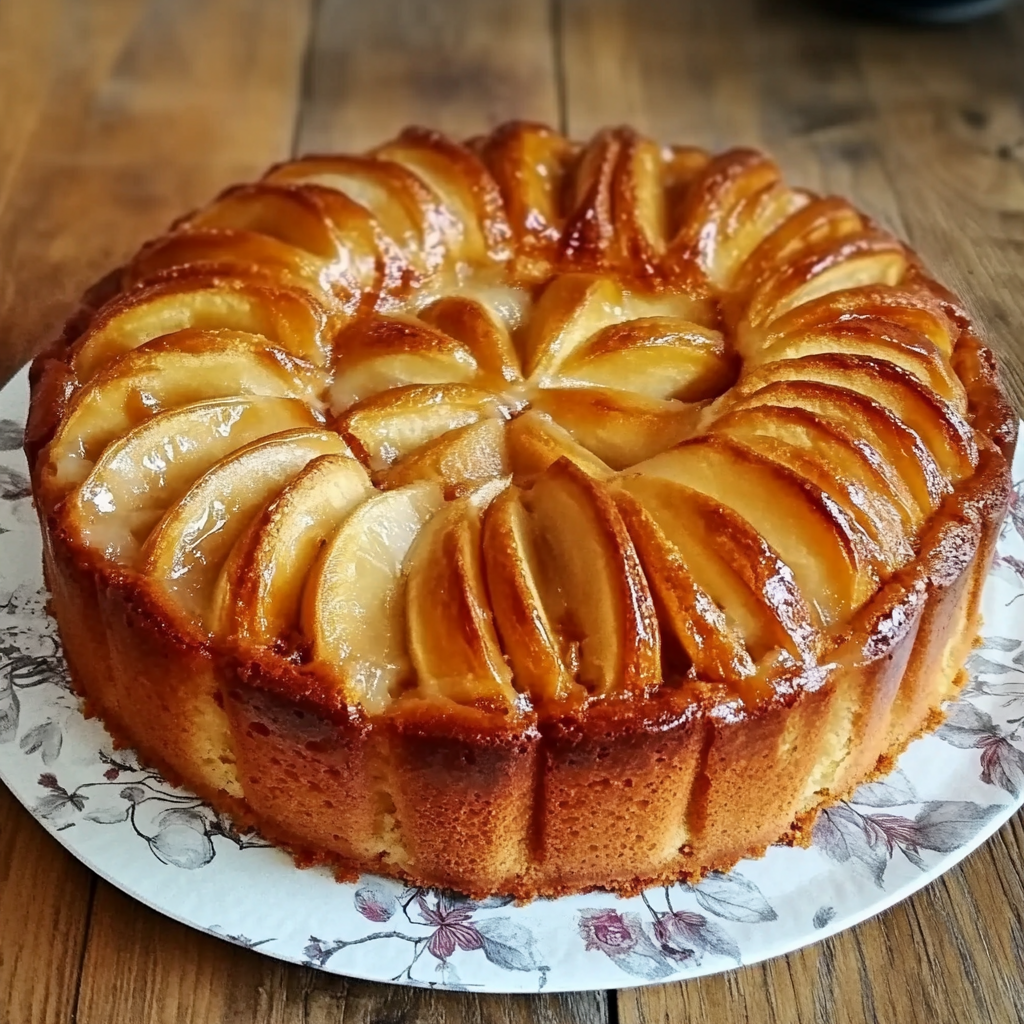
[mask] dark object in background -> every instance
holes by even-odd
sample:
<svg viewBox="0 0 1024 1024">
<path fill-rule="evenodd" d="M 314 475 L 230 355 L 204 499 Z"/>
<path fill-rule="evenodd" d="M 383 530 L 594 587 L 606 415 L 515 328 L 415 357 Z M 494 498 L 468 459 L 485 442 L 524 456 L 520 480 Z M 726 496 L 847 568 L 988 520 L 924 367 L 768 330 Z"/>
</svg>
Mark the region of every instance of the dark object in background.
<svg viewBox="0 0 1024 1024">
<path fill-rule="evenodd" d="M 860 12 L 908 21 L 927 23 L 950 23 L 967 21 L 996 11 L 1005 6 L 1007 0 L 848 0 L 846 7 Z"/>
</svg>

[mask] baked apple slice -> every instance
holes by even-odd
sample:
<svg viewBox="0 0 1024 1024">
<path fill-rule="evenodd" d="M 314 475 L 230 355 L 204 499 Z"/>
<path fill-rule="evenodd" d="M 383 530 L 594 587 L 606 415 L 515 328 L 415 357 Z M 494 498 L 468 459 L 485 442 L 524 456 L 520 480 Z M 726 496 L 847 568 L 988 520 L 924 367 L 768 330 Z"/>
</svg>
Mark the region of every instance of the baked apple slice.
<svg viewBox="0 0 1024 1024">
<path fill-rule="evenodd" d="M 724 613 L 696 581 L 685 560 L 638 498 L 626 489 L 615 490 L 615 500 L 635 546 L 653 595 L 662 632 L 669 628 L 689 661 L 689 673 L 696 679 L 735 684 L 749 696 L 753 695 L 750 686 L 743 687 L 741 682 L 754 676 L 755 668 L 739 630 L 728 622 Z"/>
<path fill-rule="evenodd" d="M 652 399 L 623 390 L 599 387 L 553 387 L 534 390 L 530 393 L 531 405 L 548 415 L 569 432 L 573 439 L 613 469 L 622 469 L 669 447 L 692 434 L 698 422 L 699 412 L 696 406 L 672 400 Z"/>
<path fill-rule="evenodd" d="M 530 516 L 541 568 L 540 595 L 545 612 L 561 638 L 563 658 L 574 678 L 595 696 L 644 694 L 661 681 L 660 638 L 652 597 L 628 532 L 608 489 L 564 458 L 551 466 L 521 498 Z"/>
<path fill-rule="evenodd" d="M 523 368 L 527 377 L 537 379 L 549 378 L 557 374 L 561 365 L 573 350 L 602 328 L 624 319 L 622 286 L 612 278 L 585 273 L 571 273 L 554 277 L 544 289 L 536 303 L 522 338 Z"/>
<path fill-rule="evenodd" d="M 733 393 L 726 397 L 720 409 L 727 410 L 769 405 L 806 410 L 847 434 L 861 439 L 868 449 L 878 456 L 875 466 L 885 477 L 890 490 L 909 515 L 911 536 L 919 529 L 925 519 L 951 489 L 931 454 L 918 435 L 882 404 L 848 388 L 807 381 L 784 381 L 769 384 L 743 396 Z"/>
<path fill-rule="evenodd" d="M 445 220 L 437 222 L 445 233 L 450 253 L 455 260 L 471 263 L 506 260 L 510 255 L 511 229 L 506 218 L 501 193 L 479 158 L 469 149 L 435 131 L 415 127 L 404 130 L 395 140 L 373 150 L 376 159 L 397 163 L 417 176 L 439 197 L 448 215 Z"/>
<path fill-rule="evenodd" d="M 329 400 L 332 411 L 337 414 L 359 401 L 395 387 L 414 384 L 465 383 L 477 374 L 478 366 L 472 352 L 453 338 L 411 317 L 374 315 L 356 319 L 336 336 L 334 348 L 335 379 L 329 391 Z"/>
<path fill-rule="evenodd" d="M 449 217 L 438 196 L 413 173 L 396 163 L 370 157 L 336 155 L 332 156 L 310 156 L 281 164 L 270 170 L 263 180 L 270 182 L 310 184 L 337 191 L 369 211 L 387 237 L 393 241 L 421 275 L 432 273 L 445 259 L 444 236 L 439 228 Z"/>
<path fill-rule="evenodd" d="M 130 351 L 108 366 L 76 393 L 70 407 L 49 448 L 46 472 L 50 483 L 63 490 L 82 482 L 105 447 L 144 420 L 166 410 L 208 399 L 252 394 L 299 398 L 314 406 L 320 377 L 314 367 L 267 345 L 262 337 L 237 332 L 185 330 L 156 340 Z"/>
<path fill-rule="evenodd" d="M 357 454 L 372 470 L 379 471 L 447 432 L 488 418 L 507 419 L 518 407 L 516 401 L 477 387 L 461 384 L 439 384 L 435 385 L 413 385 L 395 388 L 364 400 L 351 407 L 338 421 L 338 428 Z"/>
<path fill-rule="evenodd" d="M 861 523 L 895 565 L 912 558 L 912 549 L 907 542 L 916 530 L 912 499 L 896 473 L 871 445 L 844 429 L 805 409 L 775 405 L 739 409 L 713 422 L 711 432 L 724 433 L 755 447 L 757 436 L 766 436 L 795 447 L 831 473 L 848 497 L 839 500 L 852 502 Z"/>
<path fill-rule="evenodd" d="M 838 243 L 828 241 L 819 246 L 812 246 L 799 257 L 771 272 L 754 287 L 745 306 L 744 323 L 753 328 L 763 327 L 793 308 L 834 291 L 869 285 L 896 285 L 901 281 L 908 267 L 907 251 L 897 240 L 880 232 L 868 230 Z"/>
<path fill-rule="evenodd" d="M 784 430 L 784 409 L 781 425 L 763 423 L 772 412 L 759 408 L 730 414 L 713 425 L 711 434 L 731 437 L 766 458 L 787 468 L 806 480 L 835 503 L 861 528 L 870 543 L 864 544 L 865 553 L 880 578 L 884 579 L 913 557 L 913 550 L 904 535 L 901 521 L 895 508 L 872 490 L 863 486 L 859 480 L 843 471 L 842 464 L 835 461 L 835 453 L 827 443 L 807 445 L 797 430 Z"/>
<path fill-rule="evenodd" d="M 553 420 L 549 415 L 536 409 L 530 409 L 513 419 L 506 427 L 506 435 L 509 463 L 517 481 L 528 479 L 544 471 L 560 458 L 565 457 L 590 475 L 598 479 L 607 479 L 615 472 L 604 462 L 577 442 L 570 433 Z"/>
<path fill-rule="evenodd" d="M 480 155 L 501 190 L 510 224 L 518 241 L 519 259 L 543 272 L 556 257 L 564 220 L 561 205 L 561 188 L 568 168 L 577 148 L 562 135 L 545 126 L 513 121 L 499 128 L 484 139 Z"/>
<path fill-rule="evenodd" d="M 333 305 L 332 268 L 329 262 L 312 253 L 258 232 L 213 228 L 171 232 L 144 246 L 125 270 L 125 287 L 171 279 L 177 271 L 187 268 L 193 273 L 200 269 L 211 275 L 244 276 L 255 266 L 274 274 L 282 284 L 312 291 L 320 299 Z"/>
<path fill-rule="evenodd" d="M 355 507 L 374 493 L 365 469 L 352 456 L 339 452 L 315 456 L 256 516 L 236 543 L 218 578 L 211 618 L 214 632 L 223 635 L 234 633 L 244 639 L 262 645 L 271 645 L 281 640 L 291 641 L 298 635 L 303 586 L 320 551 Z"/>
<path fill-rule="evenodd" d="M 207 470 L 161 519 L 144 544 L 141 557 L 142 570 L 150 579 L 160 582 L 189 620 L 208 633 L 213 630 L 215 586 L 226 558 L 257 512 L 281 491 L 312 459 L 325 455 L 346 455 L 349 449 L 338 435 L 329 431 L 297 430 L 271 435 L 237 449 Z"/>
<path fill-rule="evenodd" d="M 755 528 L 790 567 L 801 590 L 825 626 L 843 621 L 874 592 L 878 582 L 871 565 L 871 547 L 859 526 L 821 490 L 781 464 L 770 461 L 748 447 L 724 436 L 709 436 L 684 443 L 635 467 L 641 473 L 668 478 L 700 491 L 735 510 Z"/>
<path fill-rule="evenodd" d="M 813 198 L 778 225 L 772 232 L 763 238 L 738 270 L 732 282 L 733 291 L 741 295 L 748 295 L 758 283 L 776 273 L 779 268 L 792 263 L 811 248 L 835 247 L 845 239 L 863 233 L 865 226 L 864 218 L 844 199 L 833 196 Z"/>
<path fill-rule="evenodd" d="M 486 581 L 495 623 L 510 664 L 517 689 L 529 693 L 537 704 L 546 704 L 564 700 L 572 693 L 580 690 L 563 658 L 562 641 L 545 608 L 541 594 L 539 554 L 531 520 L 523 505 L 519 488 L 512 486 L 496 497 L 484 516 L 482 545 L 486 571 Z"/>
<path fill-rule="evenodd" d="M 921 286 L 910 287 L 904 283 L 897 287 L 883 284 L 862 286 L 831 292 L 795 307 L 776 319 L 763 331 L 755 333 L 755 347 L 768 346 L 787 337 L 802 335 L 817 328 L 828 329 L 833 325 L 868 317 L 880 319 L 927 338 L 948 358 L 960 330 L 946 313 L 942 304 L 932 292 Z M 740 352 L 749 351 L 742 332 L 737 341 Z"/>
<path fill-rule="evenodd" d="M 701 400 L 721 393 L 735 376 L 735 366 L 727 354 L 721 333 L 691 322 L 667 317 L 644 317 L 605 327 L 574 350 L 560 367 L 559 376 L 569 381 L 620 389 L 653 399 Z"/>
<path fill-rule="evenodd" d="M 225 229 L 253 232 L 273 238 L 312 254 L 328 263 L 342 262 L 344 255 L 332 225 L 315 199 L 315 194 L 297 187 L 262 182 L 231 187 L 202 209 L 175 224 L 177 230 Z"/>
<path fill-rule="evenodd" d="M 703 323 L 708 314 L 702 301 L 683 291 L 650 292 L 625 290 L 617 280 L 596 274 L 571 273 L 553 277 L 538 299 L 521 341 L 525 374 L 531 379 L 542 382 L 549 381 L 562 372 L 562 364 L 582 345 L 598 332 L 612 325 L 642 318 L 665 317 L 693 323 Z"/>
<path fill-rule="evenodd" d="M 496 633 L 483 571 L 481 544 L 481 515 L 493 498 L 508 486 L 508 479 L 491 481 L 472 494 L 444 505 L 422 529 L 409 553 L 407 569 L 406 609 L 409 652 L 417 677 L 416 695 L 429 698 L 444 698 L 462 704 L 501 709 L 515 705 L 517 694 Z"/>
<path fill-rule="evenodd" d="M 181 498 L 197 478 L 219 460 L 244 445 L 268 435 L 299 428 L 320 429 L 323 425 L 305 403 L 289 398 L 254 396 L 206 401 L 159 414 L 108 445 L 83 484 L 69 495 L 65 508 L 65 521 L 72 530 L 111 560 L 133 564 L 143 543 L 166 509 Z"/>
<path fill-rule="evenodd" d="M 442 486 L 448 496 L 463 493 L 495 478 L 508 475 L 510 470 L 505 433 L 509 428 L 503 420 L 489 418 L 449 431 L 403 458 L 386 470 L 376 475 L 376 483 L 384 489 L 391 489 L 420 480 L 434 480 Z"/>
<path fill-rule="evenodd" d="M 777 166 L 762 154 L 749 149 L 734 149 L 713 157 L 689 184 L 680 214 L 677 234 L 670 244 L 668 254 L 670 260 L 691 259 L 698 265 L 707 278 L 722 288 L 729 287 L 734 276 L 752 250 L 779 224 L 808 201 L 807 194 L 789 189 L 782 184 Z"/>
<path fill-rule="evenodd" d="M 821 639 L 815 625 L 816 614 L 799 589 L 792 571 L 751 524 L 731 508 L 686 485 L 666 478 L 629 472 L 616 480 L 616 491 L 624 491 L 636 498 L 684 563 L 694 581 L 724 613 L 729 624 L 737 627 L 755 663 L 773 651 L 784 650 L 797 660 L 815 660 Z"/>
<path fill-rule="evenodd" d="M 977 462 L 977 450 L 971 428 L 955 409 L 909 373 L 892 363 L 867 356 L 834 354 L 812 355 L 762 365 L 743 377 L 732 391 L 737 400 L 776 381 L 811 381 L 845 388 L 867 396 L 889 410 L 921 438 L 943 473 L 954 482 L 970 474 Z"/>
<path fill-rule="evenodd" d="M 860 317 L 837 322 L 820 329 L 773 339 L 767 346 L 750 351 L 745 362 L 746 370 L 766 363 L 812 355 L 838 354 L 867 357 L 892 363 L 911 374 L 925 386 L 950 403 L 962 417 L 967 411 L 967 398 L 963 385 L 937 347 L 925 337 L 906 328 L 877 317 Z"/>
<path fill-rule="evenodd" d="M 521 379 L 518 358 L 510 333 L 525 319 L 522 296 L 507 289 L 496 290 L 476 288 L 473 296 L 458 295 L 446 296 L 436 300 L 418 311 L 418 318 L 462 344 L 471 353 L 483 375 L 492 379 L 495 387 L 501 382 L 513 382 Z"/>
<path fill-rule="evenodd" d="M 254 280 L 200 279 L 193 281 L 172 281 L 127 292 L 101 308 L 73 349 L 72 366 L 79 383 L 86 384 L 100 369 L 129 351 L 162 336 L 188 329 L 235 331 L 262 336 L 269 343 L 319 366 L 325 364 L 327 355 L 323 338 L 327 318 L 323 309 L 309 293 Z"/>
<path fill-rule="evenodd" d="M 334 677 L 345 700 L 373 714 L 381 712 L 402 687 L 415 683 L 406 641 L 405 563 L 410 549 L 421 529 L 444 503 L 440 488 L 433 482 L 423 481 L 369 498 L 348 515 L 317 558 L 303 590 L 301 617 L 303 634 L 310 640 L 313 661 Z"/>
</svg>

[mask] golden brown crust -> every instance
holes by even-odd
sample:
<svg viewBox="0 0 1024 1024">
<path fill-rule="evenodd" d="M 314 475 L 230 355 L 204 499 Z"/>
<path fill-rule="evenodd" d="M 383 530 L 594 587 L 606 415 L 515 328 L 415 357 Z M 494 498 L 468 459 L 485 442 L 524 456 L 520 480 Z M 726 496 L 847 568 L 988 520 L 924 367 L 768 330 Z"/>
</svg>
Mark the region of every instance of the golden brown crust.
<svg viewBox="0 0 1024 1024">
<path fill-rule="evenodd" d="M 784 189 L 775 165 L 756 152 L 665 151 L 626 128 L 605 130 L 583 148 L 542 126 L 516 123 L 465 146 L 416 128 L 366 157 L 316 157 L 273 168 L 262 184 L 231 189 L 92 290 L 58 342 L 34 362 L 26 450 L 37 486 L 46 576 L 72 679 L 113 734 L 177 781 L 291 849 L 301 863 L 328 861 L 343 877 L 373 871 L 482 896 L 497 891 L 525 898 L 603 888 L 624 892 L 727 868 L 777 841 L 802 842 L 818 810 L 887 766 L 917 734 L 937 725 L 976 634 L 979 596 L 1007 504 L 1016 423 L 993 362 L 956 299 L 925 276 L 913 255 L 844 202 Z M 608 564 L 620 566 L 613 602 L 629 608 L 608 693 L 587 695 L 576 679 L 581 662 L 568 589 L 564 645 L 537 648 L 545 680 L 565 678 L 545 698 L 521 684 L 519 700 L 464 700 L 443 690 L 429 697 L 400 676 L 382 713 L 345 702 L 333 675 L 291 636 L 271 648 L 199 632 L 135 566 L 110 561 L 69 519 L 62 494 L 38 485 L 50 441 L 78 388 L 74 353 L 115 317 L 149 299 L 223 288 L 238 296 L 234 313 L 266 340 L 342 375 L 366 359 L 427 353 L 480 366 L 479 388 L 429 379 L 400 382 L 432 408 L 458 392 L 469 422 L 514 416 L 526 403 L 501 389 L 519 387 L 509 321 L 438 289 L 448 274 L 467 292 L 477 285 L 465 266 L 501 271 L 529 296 L 555 273 L 597 272 L 628 283 L 639 303 L 686 291 L 706 331 L 725 321 L 738 355 L 847 318 L 892 316 L 889 338 L 909 338 L 935 364 L 948 356 L 967 397 L 967 422 L 908 371 L 868 357 L 832 352 L 743 377 L 731 400 L 788 394 L 787 405 L 837 390 L 838 374 L 868 373 L 922 420 L 911 458 L 928 485 L 910 561 L 898 565 L 853 612 L 809 642 L 744 652 L 735 626 L 715 607 L 694 626 L 686 607 L 708 599 L 635 497 L 624 498 L 563 458 L 522 478 L 526 504 L 561 486 L 592 516 Z M 720 407 L 640 400 L 630 393 L 547 383 L 532 396 L 538 408 L 577 410 L 562 421 L 577 441 L 622 469 L 695 434 Z M 729 547 L 753 589 L 768 590 L 778 557 L 745 522 Z M 657 556 L 677 582 L 676 633 L 692 645 L 689 657 L 665 644 L 665 596 L 645 578 Z M 340 412 L 351 447 L 369 461 L 362 421 L 395 409 L 390 390 Z M 466 624 L 489 617 L 483 575 L 463 597 L 466 644 L 481 639 Z M 416 325 L 392 317 L 419 287 L 444 302 Z M 706 679 L 694 653 L 730 629 Z M 600 409 L 613 409 L 633 446 L 609 438 Z M 874 415 L 870 389 L 851 394 L 850 415 Z M 827 495 L 803 482 L 810 508 L 834 510 Z M 337 191 L 341 180 L 359 182 L 360 203 Z M 449 498 L 477 485 L 468 479 L 447 482 Z M 539 361 L 556 369 L 568 353 L 551 350 Z M 721 435 L 711 447 L 735 453 L 742 445 Z M 379 470 L 405 452 L 381 447 Z M 851 562 L 868 558 L 844 535 Z M 849 438 L 849 423 L 837 423 L 830 437 Z M 775 480 L 797 479 L 774 461 Z M 489 463 L 507 472 L 503 448 Z M 528 604 L 511 610 L 525 628 Z M 429 430 L 417 444 L 442 444 Z"/>
</svg>

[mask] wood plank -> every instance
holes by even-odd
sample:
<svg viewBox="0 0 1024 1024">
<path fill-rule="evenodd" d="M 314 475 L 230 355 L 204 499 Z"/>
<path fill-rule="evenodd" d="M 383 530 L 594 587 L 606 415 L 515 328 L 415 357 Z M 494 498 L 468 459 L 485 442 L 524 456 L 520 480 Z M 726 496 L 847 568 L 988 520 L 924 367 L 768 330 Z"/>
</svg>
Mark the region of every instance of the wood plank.
<svg viewBox="0 0 1024 1024">
<path fill-rule="evenodd" d="M 930 267 L 968 302 L 1002 359 L 1009 388 L 1024 409 L 1024 113 L 1018 100 L 1024 89 L 1024 7 L 958 31 L 925 33 L 833 18 L 823 8 L 791 1 L 765 5 L 746 0 L 684 5 L 673 0 L 636 5 L 624 0 L 566 1 L 562 21 L 568 128 L 581 137 L 605 123 L 629 122 L 665 141 L 693 142 L 716 149 L 744 142 L 769 148 L 793 181 L 845 195 L 912 242 Z M 692 982 L 620 993 L 618 1007 L 622 1023 L 699 1020 L 740 1022 L 1020 1020 L 1021 907 L 1024 903 L 1021 862 L 1022 820 L 1019 815 L 989 843 L 933 886 L 871 922 L 803 951 L 764 964 Z"/>
<path fill-rule="evenodd" d="M 296 152 L 357 151 L 386 140 L 409 124 L 421 124 L 461 137 L 479 133 L 507 119 L 518 118 L 558 122 L 558 105 L 548 0 L 450 0 L 434 4 L 408 0 L 377 0 L 367 3 L 326 0 L 320 6 L 307 64 L 302 109 L 296 136 Z"/>
<path fill-rule="evenodd" d="M 82 291 L 181 213 L 208 199 L 227 184 L 257 175 L 269 162 L 288 153 L 297 102 L 300 58 L 309 28 L 306 3 L 271 4 L 250 0 L 149 0 L 114 0 L 105 4 L 12 0 L 2 7 L 14 30 L 27 40 L 26 58 L 10 56 L 15 48 L 7 46 L 0 95 L 17 96 L 17 116 L 0 141 L 0 381 L 56 331 Z M 26 28 L 38 17 L 46 30 L 41 39 Z M 31 66 L 37 64 L 40 80 L 32 77 Z"/>
<path fill-rule="evenodd" d="M 133 1024 L 178 1024 L 182 1021 L 217 1022 L 221 1024 L 288 1024 L 300 1020 L 308 1024 L 375 1024 L 382 1021 L 422 1024 L 469 1021 L 502 1024 L 600 1024 L 608 1020 L 604 993 L 507 998 L 469 993 L 449 993 L 354 981 L 277 961 L 185 927 L 144 908 L 119 891 L 100 882 L 95 902 L 93 922 L 117 922 L 116 928 L 95 926 L 91 931 L 85 965 L 78 1021 L 129 1022 Z"/>
<path fill-rule="evenodd" d="M 6 788 L 0 785 L 0 976 L 0 1021 L 21 1024 L 55 1024 L 71 1020 L 77 988 L 78 970 L 82 959 L 93 884 L 93 875 L 61 848 L 24 810 Z"/>
</svg>

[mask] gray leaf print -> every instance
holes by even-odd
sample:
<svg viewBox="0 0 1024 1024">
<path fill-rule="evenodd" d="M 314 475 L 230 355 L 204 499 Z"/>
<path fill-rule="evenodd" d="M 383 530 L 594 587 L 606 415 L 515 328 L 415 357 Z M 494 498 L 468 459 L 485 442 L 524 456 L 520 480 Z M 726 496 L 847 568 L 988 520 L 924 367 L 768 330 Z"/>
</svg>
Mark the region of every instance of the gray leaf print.
<svg viewBox="0 0 1024 1024">
<path fill-rule="evenodd" d="M 896 770 L 886 778 L 860 786 L 850 799 L 851 803 L 872 807 L 893 807 L 915 802 L 917 798 L 910 781 L 901 770 Z"/>
<path fill-rule="evenodd" d="M 714 872 L 705 877 L 693 890 L 699 905 L 710 913 L 727 920 L 746 923 L 770 922 L 777 918 L 777 914 L 764 897 L 758 887 L 735 871 L 728 874 Z"/>
<path fill-rule="evenodd" d="M 830 906 L 823 906 L 818 909 L 813 918 L 813 927 L 816 929 L 821 929 L 827 926 L 836 917 L 836 911 L 834 907 Z"/>
<path fill-rule="evenodd" d="M 477 929 L 483 937 L 483 952 L 489 961 L 507 970 L 526 971 L 547 969 L 542 962 L 533 934 L 530 929 L 508 917 L 496 917 L 475 922 Z"/>
<path fill-rule="evenodd" d="M 31 491 L 28 479 L 23 473 L 0 464 L 0 499 L 10 501 L 19 500 L 30 496 Z"/>
<path fill-rule="evenodd" d="M 1017 798 L 1024 787 L 1024 752 L 1016 748 L 1005 737 L 986 737 L 979 745 L 981 749 L 981 778 L 983 782 L 1000 787 Z"/>
<path fill-rule="evenodd" d="M 925 804 L 922 810 L 915 819 L 918 826 L 918 843 L 921 847 L 938 852 L 949 853 L 961 846 L 977 832 L 979 827 L 999 809 L 998 805 L 980 805 L 972 802 L 950 801 L 938 801 Z"/>
<path fill-rule="evenodd" d="M 0 418 L 0 451 L 13 451 L 21 448 L 23 441 L 23 430 L 22 426 L 12 419 L 6 418 Z"/>
</svg>

